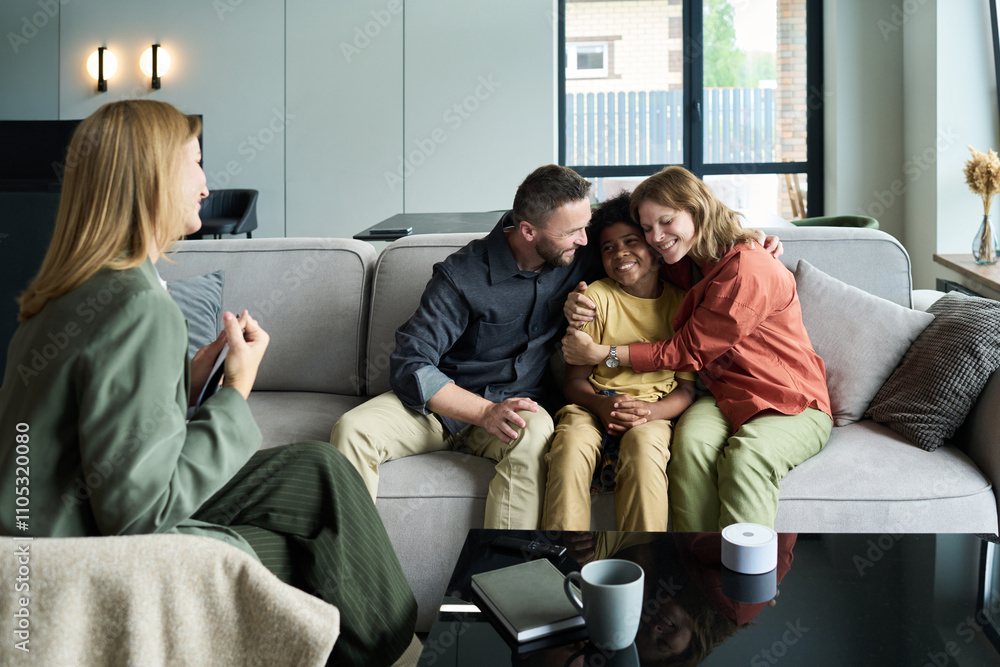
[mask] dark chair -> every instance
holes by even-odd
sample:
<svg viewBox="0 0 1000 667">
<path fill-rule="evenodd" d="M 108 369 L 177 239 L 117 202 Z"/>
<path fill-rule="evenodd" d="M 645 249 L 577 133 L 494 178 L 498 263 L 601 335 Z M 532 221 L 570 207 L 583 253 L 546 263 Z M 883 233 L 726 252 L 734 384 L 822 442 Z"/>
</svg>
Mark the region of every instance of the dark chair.
<svg viewBox="0 0 1000 667">
<path fill-rule="evenodd" d="M 212 191 L 201 203 L 200 216 L 203 225 L 199 231 L 186 237 L 190 239 L 200 239 L 212 234 L 212 238 L 221 239 L 223 234 L 238 235 L 245 233 L 247 238 L 251 238 L 251 232 L 258 227 L 256 211 L 258 191 L 251 189 L 229 189 Z"/>
</svg>

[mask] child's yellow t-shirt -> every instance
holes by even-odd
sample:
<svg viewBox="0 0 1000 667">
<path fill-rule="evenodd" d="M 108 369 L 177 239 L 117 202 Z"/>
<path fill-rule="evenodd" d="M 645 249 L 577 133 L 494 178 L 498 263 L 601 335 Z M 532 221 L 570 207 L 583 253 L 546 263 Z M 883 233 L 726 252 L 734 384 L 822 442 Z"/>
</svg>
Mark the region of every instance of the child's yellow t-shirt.
<svg viewBox="0 0 1000 667">
<path fill-rule="evenodd" d="M 582 327 L 599 345 L 624 345 L 635 342 L 652 342 L 668 340 L 674 333 L 671 323 L 675 313 L 684 298 L 684 291 L 670 283 L 663 283 L 663 294 L 657 298 L 640 298 L 628 294 L 612 278 L 605 278 L 590 285 L 584 294 L 597 305 L 595 319 Z M 630 367 L 609 368 L 601 361 L 588 378 L 595 391 L 611 391 L 651 402 L 658 401 L 676 388 L 678 379 L 696 380 L 695 373 L 666 370 L 638 374 Z"/>
</svg>

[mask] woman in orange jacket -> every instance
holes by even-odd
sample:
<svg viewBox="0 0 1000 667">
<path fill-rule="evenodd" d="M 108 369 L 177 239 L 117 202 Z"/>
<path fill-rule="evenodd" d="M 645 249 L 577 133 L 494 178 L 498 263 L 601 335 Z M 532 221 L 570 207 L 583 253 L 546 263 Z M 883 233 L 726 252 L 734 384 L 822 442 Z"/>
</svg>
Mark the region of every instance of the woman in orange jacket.
<svg viewBox="0 0 1000 667">
<path fill-rule="evenodd" d="M 779 482 L 791 468 L 819 452 L 829 438 L 832 420 L 823 362 L 814 351 L 804 327 L 793 275 L 744 231 L 736 213 L 720 202 L 700 179 L 681 167 L 669 167 L 643 181 L 633 192 L 629 209 L 642 226 L 647 242 L 662 254 L 664 276 L 689 290 L 673 320 L 674 337 L 657 343 L 635 343 L 615 350 L 618 362 L 643 372 L 661 369 L 696 372 L 711 394 L 701 397 L 682 415 L 675 430 L 669 474 L 674 529 L 680 531 L 714 531 L 732 523 L 751 522 L 772 526 L 778 508 Z M 610 356 L 610 347 L 598 345 L 572 325 L 586 321 L 592 313 L 583 295 L 573 294 L 566 306 L 571 325 L 562 343 L 568 364 L 596 364 Z"/>
</svg>

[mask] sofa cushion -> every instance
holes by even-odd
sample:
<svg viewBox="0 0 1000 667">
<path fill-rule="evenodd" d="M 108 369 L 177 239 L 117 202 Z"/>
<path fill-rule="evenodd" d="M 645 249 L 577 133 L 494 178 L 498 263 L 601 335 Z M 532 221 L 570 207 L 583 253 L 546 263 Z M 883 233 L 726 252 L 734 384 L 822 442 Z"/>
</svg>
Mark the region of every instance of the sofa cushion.
<svg viewBox="0 0 1000 667">
<path fill-rule="evenodd" d="M 330 434 L 338 418 L 346 411 L 362 403 L 366 399 L 359 397 L 310 392 L 259 392 L 255 390 L 250 395 L 248 403 L 252 413 L 263 435 L 263 448 L 309 440 L 329 442 Z"/>
<path fill-rule="evenodd" d="M 1000 365 L 1000 303 L 992 300 L 951 292 L 934 302 L 927 311 L 937 316 L 913 344 L 900 365 L 877 393 L 867 413 L 877 422 L 884 423 L 923 449 L 933 451 L 951 437 L 962 423 L 991 375 Z"/>
<path fill-rule="evenodd" d="M 835 426 L 844 426 L 861 419 L 868 405 L 920 332 L 934 319 L 932 315 L 898 305 L 841 282 L 802 260 L 798 263 L 795 274 L 803 321 L 814 349 L 824 361 Z"/>
<path fill-rule="evenodd" d="M 933 500 L 977 495 L 992 488 L 990 482 L 963 452 L 951 447 L 930 453 L 913 447 L 903 438 L 887 427 L 867 419 L 845 427 L 834 429 L 827 444 L 821 452 L 795 467 L 781 482 L 781 501 L 807 498 L 835 501 L 853 500 L 872 501 L 903 500 Z M 905 471 L 906 474 L 893 475 L 891 484 L 887 483 L 886 475 L 894 471 Z"/>
<path fill-rule="evenodd" d="M 246 308 L 270 335 L 270 342 L 258 373 L 254 389 L 337 393 L 358 395 L 362 393 L 361 365 L 367 328 L 369 284 L 376 251 L 369 243 L 352 239 L 296 238 L 258 239 L 189 240 L 156 265 L 162 276 L 169 281 L 222 269 L 226 272 L 222 308 L 237 313 Z"/>
<path fill-rule="evenodd" d="M 202 347 L 215 340 L 222 328 L 222 311 L 221 306 L 225 271 L 220 271 L 167 282 L 167 288 L 171 296 L 178 305 L 188 324 L 188 357 L 193 357 Z"/>
<path fill-rule="evenodd" d="M 456 233 L 419 235 L 403 238 L 393 242 L 383 250 L 376 262 L 374 272 L 365 369 L 367 393 L 373 396 L 389 390 L 389 358 L 395 347 L 395 330 L 412 316 L 418 305 L 424 289 L 432 274 L 433 265 L 484 234 L 478 233 Z"/>
<path fill-rule="evenodd" d="M 413 498 L 415 505 L 427 498 L 450 497 L 485 498 L 488 485 L 494 476 L 496 463 L 488 459 L 470 454 L 452 451 L 440 451 L 423 454 L 385 463 L 380 468 L 379 498 Z M 482 524 L 483 516 L 478 523 Z"/>
<path fill-rule="evenodd" d="M 783 531 L 823 532 L 995 532 L 997 509 L 991 484 L 964 452 L 950 446 L 931 453 L 916 448 L 886 426 L 867 419 L 832 431 L 828 444 L 821 452 L 797 466 L 782 479 L 776 529 Z"/>
</svg>

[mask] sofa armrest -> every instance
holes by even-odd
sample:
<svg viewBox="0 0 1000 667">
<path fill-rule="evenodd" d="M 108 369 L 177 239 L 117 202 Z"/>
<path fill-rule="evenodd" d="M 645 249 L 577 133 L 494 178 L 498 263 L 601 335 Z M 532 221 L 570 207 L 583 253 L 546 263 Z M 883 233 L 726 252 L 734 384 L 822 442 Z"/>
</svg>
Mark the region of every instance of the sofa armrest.
<svg viewBox="0 0 1000 667">
<path fill-rule="evenodd" d="M 934 304 L 938 300 L 945 295 L 945 292 L 935 290 L 923 289 L 919 289 L 912 292 L 913 309 L 926 312 L 930 306 Z"/>
<path fill-rule="evenodd" d="M 9 589 L 0 598 L 0 631 L 6 637 L 0 655 L 20 653 L 16 643 L 27 640 L 25 658 L 36 664 L 106 665 L 111 664 L 272 664 L 325 665 L 339 631 L 339 612 L 337 608 L 282 582 L 248 554 L 211 538 L 180 535 L 144 535 L 123 537 L 37 538 L 27 541 L 1 537 L 0 578 Z M 14 588 L 17 581 L 25 585 L 24 590 Z"/>
<path fill-rule="evenodd" d="M 968 455 L 992 484 L 994 494 L 998 500 L 998 516 L 1000 516 L 1000 455 L 1000 442 L 997 435 L 1000 431 L 1000 371 L 996 371 L 990 378 L 965 422 L 955 441 Z"/>
</svg>

